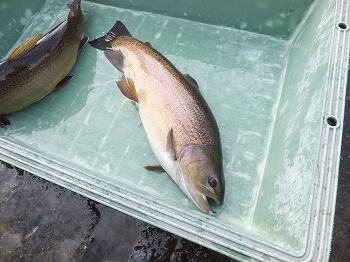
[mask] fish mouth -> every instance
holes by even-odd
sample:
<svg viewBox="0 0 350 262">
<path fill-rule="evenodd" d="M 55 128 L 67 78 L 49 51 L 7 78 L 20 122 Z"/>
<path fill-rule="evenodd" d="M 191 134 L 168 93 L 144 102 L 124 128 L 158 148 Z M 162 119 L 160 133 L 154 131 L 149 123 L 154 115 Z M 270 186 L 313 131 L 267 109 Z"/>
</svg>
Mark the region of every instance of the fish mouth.
<svg viewBox="0 0 350 262">
<path fill-rule="evenodd" d="M 211 216 L 215 216 L 216 212 L 212 210 L 211 204 L 212 205 L 222 205 L 223 201 L 223 198 L 219 196 L 210 190 L 205 186 L 200 186 L 191 188 L 187 186 L 187 188 L 189 195 L 190 199 L 195 203 L 197 207 L 203 211 L 205 213 Z"/>
<path fill-rule="evenodd" d="M 214 204 L 219 205 L 219 206 L 223 204 L 223 194 L 219 194 L 215 193 L 212 189 L 202 185 L 201 188 L 203 188 L 204 192 L 202 194 L 206 197 L 209 204 Z"/>
<path fill-rule="evenodd" d="M 216 212 L 212 210 L 211 205 L 218 206 L 223 204 L 224 196 L 224 192 L 217 192 L 212 188 L 198 181 L 194 181 L 187 176 L 184 176 L 184 182 L 182 185 L 183 192 L 187 195 L 198 208 L 206 214 L 211 216 L 215 216 Z"/>
</svg>

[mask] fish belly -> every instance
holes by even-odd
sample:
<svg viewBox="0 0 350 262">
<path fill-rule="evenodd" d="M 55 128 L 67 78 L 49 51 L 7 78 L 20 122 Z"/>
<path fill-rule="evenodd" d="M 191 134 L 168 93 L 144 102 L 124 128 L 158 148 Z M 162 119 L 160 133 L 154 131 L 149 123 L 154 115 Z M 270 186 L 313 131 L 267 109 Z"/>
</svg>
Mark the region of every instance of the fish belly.
<svg viewBox="0 0 350 262">
<path fill-rule="evenodd" d="M 182 149 L 178 145 L 186 144 L 186 136 L 183 135 L 190 129 L 193 129 L 187 115 L 186 108 L 186 102 L 179 90 L 183 87 L 178 82 L 172 73 L 167 71 L 160 65 L 156 63 L 146 66 L 149 70 L 143 70 L 138 65 L 139 70 L 129 70 L 124 73 L 126 78 L 130 78 L 134 81 L 138 99 L 138 104 L 140 116 L 142 122 L 150 145 L 158 161 L 169 175 L 173 178 L 175 182 L 179 183 L 176 173 L 178 163 L 167 150 L 167 135 L 172 128 L 176 147 L 176 153 Z M 138 64 L 133 61 L 133 65 Z"/>
</svg>

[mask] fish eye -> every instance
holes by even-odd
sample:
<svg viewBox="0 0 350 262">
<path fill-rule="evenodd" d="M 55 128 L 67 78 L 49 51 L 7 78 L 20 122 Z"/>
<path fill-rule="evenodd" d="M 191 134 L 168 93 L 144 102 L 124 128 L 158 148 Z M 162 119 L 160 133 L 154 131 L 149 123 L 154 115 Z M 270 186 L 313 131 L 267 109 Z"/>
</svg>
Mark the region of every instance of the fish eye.
<svg viewBox="0 0 350 262">
<path fill-rule="evenodd" d="M 215 188 L 216 187 L 218 183 L 218 179 L 214 177 L 210 178 L 209 179 L 209 185 L 213 188 Z"/>
</svg>

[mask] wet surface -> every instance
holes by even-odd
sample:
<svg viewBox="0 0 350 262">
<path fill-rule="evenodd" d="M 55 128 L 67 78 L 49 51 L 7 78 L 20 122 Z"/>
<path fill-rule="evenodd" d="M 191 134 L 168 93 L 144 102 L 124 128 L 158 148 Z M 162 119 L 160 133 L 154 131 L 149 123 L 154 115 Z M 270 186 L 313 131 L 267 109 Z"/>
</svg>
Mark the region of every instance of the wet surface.
<svg viewBox="0 0 350 262">
<path fill-rule="evenodd" d="M 151 225 L 133 218 L 122 213 L 46 181 L 29 173 L 0 162 L 0 261 L 117 261 L 130 261 L 134 262 L 149 261 L 235 261 L 222 255 Z M 330 261 L 350 261 L 350 117 L 350 86 L 348 82 L 344 132 L 343 136 L 336 210 Z"/>
<path fill-rule="evenodd" d="M 138 220 L 51 183 L 24 171 L 19 170 L 9 165 L 0 162 L 0 261 L 117 261 L 130 261 L 134 262 L 149 261 L 234 261 L 222 255 L 146 223 Z"/>
<path fill-rule="evenodd" d="M 84 197 L 46 181 L 29 173 L 0 162 L 0 261 L 130 261 L 134 262 L 149 261 L 235 261 L 222 255 L 151 225 L 145 223 Z M 350 261 L 350 117 L 350 86 L 348 82 L 344 132 L 343 137 L 335 220 L 330 261 Z"/>
<path fill-rule="evenodd" d="M 121 261 L 131 261 L 135 262 L 144 261 L 235 261 L 222 255 L 170 233 L 121 213 L 35 176 L 0 162 L 0 261 Z M 348 82 L 344 132 L 342 146 L 339 181 L 333 237 L 330 261 L 350 261 L 350 117 L 350 86 Z"/>
<path fill-rule="evenodd" d="M 348 79 L 347 87 L 346 103 L 344 121 L 344 128 L 343 133 L 341 154 L 340 169 L 338 183 L 338 187 L 336 209 L 334 221 L 333 238 L 331 249 L 330 261 L 350 261 L 350 81 Z M 350 78 L 350 69 L 349 71 L 348 78 Z"/>
</svg>

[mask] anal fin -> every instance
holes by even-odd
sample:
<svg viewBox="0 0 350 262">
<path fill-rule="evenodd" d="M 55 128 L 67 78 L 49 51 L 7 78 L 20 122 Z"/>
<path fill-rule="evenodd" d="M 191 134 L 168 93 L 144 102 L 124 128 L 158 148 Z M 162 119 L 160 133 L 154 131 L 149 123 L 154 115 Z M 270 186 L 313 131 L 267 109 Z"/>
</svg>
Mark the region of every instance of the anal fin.
<svg viewBox="0 0 350 262">
<path fill-rule="evenodd" d="M 56 86 L 52 91 L 53 92 L 57 91 L 61 89 L 67 85 L 73 77 L 74 76 L 71 76 L 67 75 L 69 76 L 64 77 Z"/>
<path fill-rule="evenodd" d="M 84 37 L 86 38 L 81 39 L 78 50 L 78 57 L 85 46 L 88 41 L 88 37 Z"/>
<path fill-rule="evenodd" d="M 144 168 L 147 170 L 162 173 L 160 172 L 165 172 L 165 171 L 161 165 L 155 165 L 153 166 L 145 166 Z"/>
<path fill-rule="evenodd" d="M 127 79 L 129 80 L 121 80 L 116 82 L 117 85 L 120 90 L 124 96 L 132 100 L 137 103 L 138 101 L 138 99 L 134 84 L 134 81 L 130 78 Z"/>
<path fill-rule="evenodd" d="M 39 40 L 43 37 L 43 34 L 39 34 L 34 36 L 33 37 L 28 39 L 13 51 L 10 55 L 7 60 L 10 61 L 14 60 L 34 47 Z"/>
<path fill-rule="evenodd" d="M 6 118 L 5 117 L 0 115 L 0 126 L 1 128 L 5 128 L 6 126 L 10 125 L 10 121 Z"/>
</svg>

